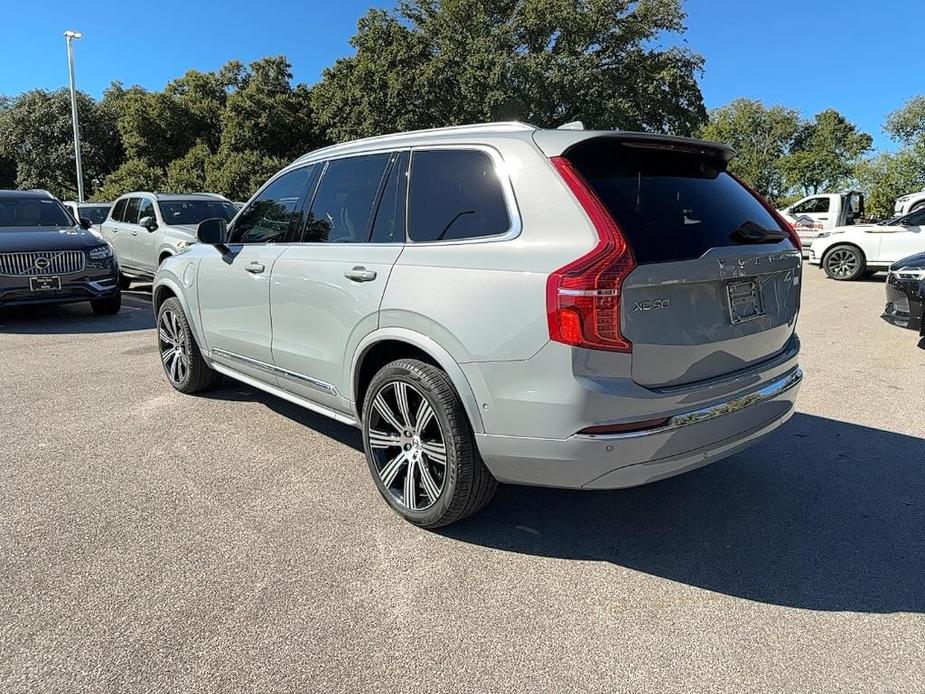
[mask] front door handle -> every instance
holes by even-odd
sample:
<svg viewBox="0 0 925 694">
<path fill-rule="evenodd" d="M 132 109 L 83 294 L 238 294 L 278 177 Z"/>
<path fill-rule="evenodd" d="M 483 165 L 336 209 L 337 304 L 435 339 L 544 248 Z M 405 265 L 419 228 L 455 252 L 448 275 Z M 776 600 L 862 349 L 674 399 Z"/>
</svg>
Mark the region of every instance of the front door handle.
<svg viewBox="0 0 925 694">
<path fill-rule="evenodd" d="M 369 270 L 362 266 L 357 266 L 350 270 L 349 270 L 344 273 L 344 277 L 356 282 L 366 282 L 375 280 L 377 274 L 375 271 Z"/>
<path fill-rule="evenodd" d="M 246 271 L 253 274 L 259 274 L 265 272 L 265 265 L 257 261 L 251 261 L 245 268 Z"/>
</svg>

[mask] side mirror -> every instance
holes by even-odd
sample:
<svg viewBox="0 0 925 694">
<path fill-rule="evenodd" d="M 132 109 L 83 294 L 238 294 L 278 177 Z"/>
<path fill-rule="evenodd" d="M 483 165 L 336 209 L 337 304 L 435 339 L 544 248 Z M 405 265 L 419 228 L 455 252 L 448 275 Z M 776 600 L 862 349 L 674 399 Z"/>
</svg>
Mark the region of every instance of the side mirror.
<svg viewBox="0 0 925 694">
<path fill-rule="evenodd" d="M 228 237 L 226 221 L 222 218 L 212 218 L 200 222 L 197 228 L 197 238 L 200 243 L 217 246 L 226 244 Z"/>
<path fill-rule="evenodd" d="M 79 217 L 79 226 L 85 230 L 89 230 L 92 226 L 92 221 L 85 217 Z"/>
<path fill-rule="evenodd" d="M 157 220 L 152 216 L 144 216 L 139 221 L 139 225 L 151 232 L 155 231 L 158 227 Z"/>
</svg>

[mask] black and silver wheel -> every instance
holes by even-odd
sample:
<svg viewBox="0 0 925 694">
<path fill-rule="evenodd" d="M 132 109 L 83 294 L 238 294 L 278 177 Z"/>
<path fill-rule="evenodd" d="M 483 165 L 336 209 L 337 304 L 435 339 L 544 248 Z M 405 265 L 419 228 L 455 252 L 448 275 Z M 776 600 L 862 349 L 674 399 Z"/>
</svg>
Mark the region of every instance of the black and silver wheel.
<svg viewBox="0 0 925 694">
<path fill-rule="evenodd" d="M 859 278 L 866 270 L 866 260 L 861 250 L 856 247 L 847 245 L 839 245 L 828 251 L 823 261 L 823 266 L 827 276 L 834 280 L 849 281 Z"/>
<path fill-rule="evenodd" d="M 447 375 L 436 367 L 414 359 L 403 359 L 392 362 L 379 371 L 370 385 L 364 405 L 363 420 L 364 447 L 371 474 L 382 496 L 405 519 L 421 527 L 433 528 L 453 523 L 480 510 L 489 502 L 497 484 L 479 456 L 465 411 Z"/>
<path fill-rule="evenodd" d="M 164 370 L 169 382 L 176 390 L 190 394 L 200 392 L 215 386 L 220 378 L 220 374 L 211 369 L 203 359 L 179 300 L 171 297 L 163 303 L 158 311 L 157 322 L 159 352 Z"/>
</svg>

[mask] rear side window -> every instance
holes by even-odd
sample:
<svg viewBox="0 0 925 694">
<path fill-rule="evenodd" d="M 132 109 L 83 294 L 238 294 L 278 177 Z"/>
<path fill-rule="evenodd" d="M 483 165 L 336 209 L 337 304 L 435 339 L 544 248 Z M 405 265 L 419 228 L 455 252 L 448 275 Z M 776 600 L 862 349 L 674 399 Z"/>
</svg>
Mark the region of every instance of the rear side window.
<svg viewBox="0 0 925 694">
<path fill-rule="evenodd" d="M 302 240 L 308 242 L 353 243 L 368 241 L 374 205 L 378 197 L 381 183 L 391 156 L 382 154 L 333 160 L 329 162 L 316 191 Z"/>
<path fill-rule="evenodd" d="M 571 148 L 565 155 L 587 180 L 607 207 L 630 244 L 637 262 L 642 264 L 700 258 L 708 249 L 750 243 L 775 243 L 788 236 L 760 201 L 725 171 L 725 163 L 696 154 L 630 145 L 612 141 L 591 139 Z"/>
<path fill-rule="evenodd" d="M 128 200 L 124 215 L 124 222 L 133 224 L 138 222 L 138 214 L 140 199 L 141 198 L 133 197 Z"/>
<path fill-rule="evenodd" d="M 121 222 L 124 218 L 124 213 L 127 202 L 127 199 L 121 199 L 116 203 L 113 211 L 112 216 L 113 221 Z"/>
<path fill-rule="evenodd" d="M 300 203 L 314 175 L 314 165 L 291 171 L 279 177 L 269 185 L 240 213 L 231 229 L 230 243 L 237 244 L 262 243 L 281 243 L 290 240 L 290 231 L 300 226 L 301 218 L 298 213 Z"/>
<path fill-rule="evenodd" d="M 370 240 L 374 243 L 400 243 L 405 241 L 405 210 L 407 183 L 407 171 L 409 156 L 407 150 L 393 156 L 393 163 L 379 203 Z"/>
<path fill-rule="evenodd" d="M 477 150 L 448 149 L 415 151 L 412 156 L 408 218 L 408 230 L 411 241 L 420 242 L 476 238 L 503 234 L 512 228 L 502 187 L 492 159 L 487 153 Z"/>
</svg>

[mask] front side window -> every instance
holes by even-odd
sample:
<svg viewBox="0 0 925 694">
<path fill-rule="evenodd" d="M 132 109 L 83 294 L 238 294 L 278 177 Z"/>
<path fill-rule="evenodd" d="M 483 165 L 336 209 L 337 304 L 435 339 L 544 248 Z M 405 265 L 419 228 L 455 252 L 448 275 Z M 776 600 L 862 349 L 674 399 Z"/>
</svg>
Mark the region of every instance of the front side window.
<svg viewBox="0 0 925 694">
<path fill-rule="evenodd" d="M 353 243 L 368 241 L 370 223 L 381 182 L 390 158 L 389 154 L 382 154 L 331 160 L 323 174 L 313 201 L 302 240 L 308 242 Z"/>
<path fill-rule="evenodd" d="M 153 202 L 147 198 L 142 198 L 140 203 L 138 215 L 139 221 L 147 217 L 155 218 L 155 212 Z"/>
<path fill-rule="evenodd" d="M 140 201 L 139 197 L 133 197 L 128 200 L 126 207 L 123 221 L 126 223 L 137 224 L 138 220 L 138 213 Z"/>
<path fill-rule="evenodd" d="M 299 205 L 313 177 L 314 165 L 291 171 L 279 177 L 269 185 L 245 208 L 232 226 L 229 243 L 237 244 L 260 243 L 279 243 L 288 241 L 292 230 L 300 226 L 301 219 L 298 213 Z"/>
<path fill-rule="evenodd" d="M 409 238 L 416 242 L 436 241 L 475 238 L 504 234 L 512 227 L 502 187 L 492 159 L 487 153 L 479 150 L 448 149 L 416 151 L 412 154 L 408 219 Z"/>
<path fill-rule="evenodd" d="M 56 200 L 29 196 L 17 197 L 5 197 L 0 197 L 0 227 L 69 227 L 74 226 L 74 222 L 61 204 Z"/>
<path fill-rule="evenodd" d="M 793 213 L 801 213 L 805 214 L 810 213 L 827 213 L 829 210 L 830 200 L 826 197 L 822 197 L 818 198 L 811 198 L 795 206 L 792 210 Z"/>
<path fill-rule="evenodd" d="M 196 225 L 207 219 L 221 218 L 228 222 L 238 213 L 238 208 L 231 202 L 219 200 L 188 199 L 190 200 L 183 200 L 159 201 L 159 206 L 163 220 L 168 225 Z M 151 216 L 154 214 L 152 209 Z"/>
</svg>

